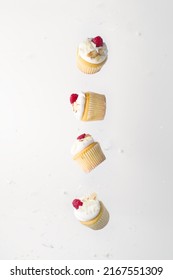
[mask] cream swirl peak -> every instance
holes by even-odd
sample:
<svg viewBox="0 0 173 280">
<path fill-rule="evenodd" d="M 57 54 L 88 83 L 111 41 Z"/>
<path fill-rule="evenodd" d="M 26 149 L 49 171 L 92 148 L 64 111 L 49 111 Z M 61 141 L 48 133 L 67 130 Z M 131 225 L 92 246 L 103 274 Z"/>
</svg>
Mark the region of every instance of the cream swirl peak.
<svg viewBox="0 0 173 280">
<path fill-rule="evenodd" d="M 85 94 L 81 92 L 82 93 L 77 94 L 75 93 L 71 94 L 70 98 L 70 102 L 72 106 L 73 112 L 76 118 L 80 120 L 81 120 L 84 112 L 85 104 Z"/>
<path fill-rule="evenodd" d="M 72 156 L 74 156 L 78 153 L 80 152 L 91 144 L 94 143 L 94 140 L 90 134 L 86 134 L 84 133 L 80 135 L 79 135 L 73 145 L 71 151 Z"/>
<path fill-rule="evenodd" d="M 74 214 L 76 218 L 80 221 L 88 221 L 93 219 L 99 214 L 100 210 L 100 203 L 97 197 L 96 193 L 92 193 L 91 195 L 84 197 L 83 197 L 79 199 L 74 199 L 72 203 L 74 208 Z"/>
<path fill-rule="evenodd" d="M 88 38 L 84 41 L 79 44 L 78 53 L 81 58 L 90 63 L 98 64 L 101 63 L 106 60 L 108 52 L 106 44 L 104 43 L 102 38 L 99 36 L 98 36 L 94 38 Z"/>
</svg>

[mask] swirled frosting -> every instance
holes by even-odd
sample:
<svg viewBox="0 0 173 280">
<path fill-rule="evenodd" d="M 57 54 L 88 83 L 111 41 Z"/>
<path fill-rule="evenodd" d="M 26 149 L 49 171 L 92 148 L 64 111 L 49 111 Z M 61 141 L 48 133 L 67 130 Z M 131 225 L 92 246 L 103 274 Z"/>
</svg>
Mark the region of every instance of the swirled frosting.
<svg viewBox="0 0 173 280">
<path fill-rule="evenodd" d="M 78 120 L 81 120 L 84 112 L 85 102 L 85 93 L 81 93 L 83 92 L 80 93 L 75 95 L 78 95 L 76 100 L 73 102 L 71 102 L 72 106 L 73 112 L 75 116 Z"/>
<path fill-rule="evenodd" d="M 75 199 L 73 202 L 74 210 L 74 214 L 76 218 L 80 221 L 88 221 L 94 218 L 99 214 L 100 210 L 100 203 L 98 199 L 97 200 L 97 195 L 94 193 L 89 196 L 83 197 L 79 199 Z M 78 201 L 77 206 L 75 205 L 75 201 Z"/>
<path fill-rule="evenodd" d="M 79 44 L 78 51 L 79 56 L 86 61 L 90 63 L 98 64 L 103 62 L 107 57 L 108 52 L 106 44 L 103 41 L 103 45 L 98 47 L 96 45 L 92 40 L 94 38 L 87 38 L 87 39 Z"/>
<path fill-rule="evenodd" d="M 94 143 L 94 140 L 90 134 L 83 134 L 79 136 L 78 137 L 74 143 L 71 149 L 71 153 L 73 157 L 74 156 L 78 153 L 80 152 L 88 146 L 93 143 Z"/>
</svg>

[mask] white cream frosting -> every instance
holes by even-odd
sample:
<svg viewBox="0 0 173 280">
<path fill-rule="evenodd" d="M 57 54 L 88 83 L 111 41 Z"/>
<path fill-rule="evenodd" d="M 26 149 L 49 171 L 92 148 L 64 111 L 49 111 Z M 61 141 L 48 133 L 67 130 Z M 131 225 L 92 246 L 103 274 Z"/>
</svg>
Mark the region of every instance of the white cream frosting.
<svg viewBox="0 0 173 280">
<path fill-rule="evenodd" d="M 77 139 L 74 143 L 71 149 L 71 153 L 73 157 L 74 156 L 78 153 L 80 152 L 88 146 L 93 143 L 94 143 L 94 140 L 91 135 L 87 134 L 86 133 L 86 137 L 82 139 Z"/>
<path fill-rule="evenodd" d="M 77 100 L 72 104 L 74 114 L 77 119 L 81 120 L 84 112 L 85 102 L 85 94 L 83 93 L 79 93 L 78 96 Z"/>
<path fill-rule="evenodd" d="M 96 196 L 90 195 L 92 196 L 84 197 L 83 197 L 80 199 L 83 203 L 83 205 L 78 208 L 79 209 L 74 208 L 74 214 L 77 219 L 81 221 L 88 221 L 94 218 L 99 214 L 100 210 L 100 203 Z"/>
<path fill-rule="evenodd" d="M 90 63 L 98 64 L 103 62 L 107 57 L 107 53 L 108 53 L 107 47 L 105 43 L 102 44 L 104 45 L 100 47 L 96 47 L 96 44 L 91 41 L 93 39 L 91 38 L 87 38 L 87 39 L 79 44 L 78 53 L 81 58 Z M 99 55 L 95 56 L 97 57 L 92 57 L 88 56 L 88 54 L 93 51 L 96 51 Z M 100 51 L 100 55 L 99 53 Z"/>
</svg>

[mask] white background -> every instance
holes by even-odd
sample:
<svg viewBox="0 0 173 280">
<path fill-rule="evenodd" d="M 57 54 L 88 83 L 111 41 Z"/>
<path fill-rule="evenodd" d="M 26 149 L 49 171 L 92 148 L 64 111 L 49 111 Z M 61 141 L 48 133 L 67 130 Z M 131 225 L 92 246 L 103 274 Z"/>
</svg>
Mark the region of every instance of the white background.
<svg viewBox="0 0 173 280">
<path fill-rule="evenodd" d="M 157 259 L 173 259 L 173 221 L 172 217 L 173 209 L 172 196 L 173 174 L 172 170 L 173 160 L 173 129 L 172 120 L 173 88 L 172 83 L 173 51 L 173 6 L 172 1 L 140 0 L 86 0 L 62 0 L 31 0 L 1 1 L 0 0 L 0 259 Z M 74 197 L 96 191 L 99 198 L 103 201 L 110 213 L 110 222 L 104 230 L 94 231 L 83 226 L 75 219 L 71 203 Z M 79 90 L 86 91 L 90 90 L 106 94 L 107 101 L 107 113 L 104 121 L 88 123 L 79 122 L 74 118 L 69 101 L 70 94 Z M 75 60 L 77 44 L 83 39 L 101 35 L 109 48 L 109 59 L 100 72 L 94 75 L 85 75 L 77 69 Z M 84 174 L 71 158 L 70 149 L 77 135 L 89 132 L 99 143 L 108 159 L 89 174 Z"/>
</svg>

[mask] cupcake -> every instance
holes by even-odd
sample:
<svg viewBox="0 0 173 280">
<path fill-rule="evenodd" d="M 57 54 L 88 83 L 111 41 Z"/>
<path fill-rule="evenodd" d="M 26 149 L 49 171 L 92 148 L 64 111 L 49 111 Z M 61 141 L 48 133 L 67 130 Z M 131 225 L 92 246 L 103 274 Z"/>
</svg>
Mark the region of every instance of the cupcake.
<svg viewBox="0 0 173 280">
<path fill-rule="evenodd" d="M 107 59 L 107 56 L 108 52 L 106 44 L 104 43 L 102 38 L 99 36 L 98 36 L 94 38 L 88 38 L 84 41 L 79 44 L 77 51 L 77 65 L 80 70 L 84 73 L 89 74 L 93 74 L 101 70 L 102 67 L 105 63 Z"/>
<path fill-rule="evenodd" d="M 72 204 L 74 208 L 74 214 L 76 218 L 80 221 L 80 223 L 94 230 L 98 230 L 104 228 L 107 224 L 109 220 L 109 214 L 103 203 L 97 199 L 97 195 L 94 193 L 89 196 L 85 197 L 83 197 L 80 199 L 74 199 L 72 203 Z"/>
<path fill-rule="evenodd" d="M 70 102 L 72 106 L 73 111 L 76 118 L 83 121 L 90 121 L 103 120 L 105 116 L 106 110 L 106 99 L 105 95 L 91 92 L 87 92 L 83 93 L 82 92 L 78 94 L 75 93 L 71 94 L 70 98 Z"/>
<path fill-rule="evenodd" d="M 98 142 L 95 142 L 91 135 L 90 134 L 86 134 L 84 133 L 77 137 L 76 141 L 75 142 L 72 147 L 71 152 L 73 159 L 74 160 L 78 163 L 83 170 L 83 171 L 87 173 L 94 169 L 95 168 L 106 159 L 105 155 L 104 155 Z"/>
</svg>

